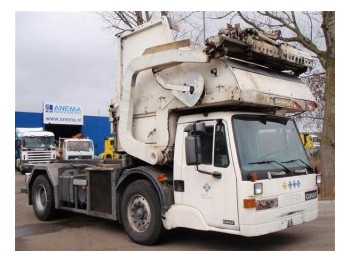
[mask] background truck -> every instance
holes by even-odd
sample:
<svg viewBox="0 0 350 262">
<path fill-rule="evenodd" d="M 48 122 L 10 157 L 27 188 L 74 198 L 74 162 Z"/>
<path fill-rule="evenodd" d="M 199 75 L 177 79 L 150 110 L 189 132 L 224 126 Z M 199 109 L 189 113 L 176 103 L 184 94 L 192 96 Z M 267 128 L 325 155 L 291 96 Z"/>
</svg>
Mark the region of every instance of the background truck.
<svg viewBox="0 0 350 262">
<path fill-rule="evenodd" d="M 312 134 L 301 132 L 300 135 L 301 140 L 304 147 L 308 155 L 314 158 L 316 157 L 319 152 L 320 146 L 320 142 L 318 136 L 314 134 Z M 317 165 L 319 165 L 318 163 Z"/>
<path fill-rule="evenodd" d="M 44 163 L 48 163 L 56 158 L 55 147 L 54 138 L 55 140 L 54 134 L 51 132 L 44 131 L 44 129 L 40 127 L 36 128 L 16 128 L 15 149 L 16 156 L 16 160 L 15 167 L 23 174 L 27 171 L 31 171 L 34 164 Z"/>
<path fill-rule="evenodd" d="M 149 22 L 121 35 L 119 39 L 118 76 L 116 95 L 110 106 L 110 121 L 116 141 L 116 150 L 121 156 L 120 160 L 94 160 L 69 163 L 54 163 L 35 167 L 26 180 L 30 204 L 39 220 L 53 219 L 56 210 L 61 209 L 118 221 L 122 224 L 129 237 L 137 243 L 148 245 L 154 244 L 165 230 L 181 227 L 247 236 L 263 235 L 316 219 L 318 215 L 318 186 L 321 180 L 311 167 L 294 121 L 285 116 L 285 112 L 300 112 L 315 108 L 315 101 L 308 87 L 297 76 L 312 67 L 312 60 L 309 55 L 279 41 L 277 33 L 258 32 L 253 29 L 242 29 L 237 25 L 221 30 L 218 35 L 208 39 L 204 49 L 192 50 L 187 40 L 174 41 L 169 20 L 164 17 L 156 21 Z"/>
<path fill-rule="evenodd" d="M 63 160 L 89 159 L 94 159 L 94 145 L 92 140 L 87 138 L 59 138 L 59 158 Z"/>
<path fill-rule="evenodd" d="M 311 134 L 310 136 L 312 140 L 314 148 L 315 147 L 320 147 L 320 143 L 321 145 L 320 140 L 318 136 L 319 135 Z"/>
</svg>

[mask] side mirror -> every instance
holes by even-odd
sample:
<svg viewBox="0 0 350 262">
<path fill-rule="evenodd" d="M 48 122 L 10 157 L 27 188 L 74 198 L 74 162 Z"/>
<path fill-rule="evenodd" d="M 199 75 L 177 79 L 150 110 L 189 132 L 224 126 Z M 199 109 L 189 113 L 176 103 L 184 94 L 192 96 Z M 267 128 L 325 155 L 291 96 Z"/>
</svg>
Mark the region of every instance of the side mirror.
<svg viewBox="0 0 350 262">
<path fill-rule="evenodd" d="M 202 163 L 203 162 L 202 157 L 202 153 L 201 136 L 197 134 L 198 135 L 191 135 L 189 134 L 185 139 L 185 143 L 186 161 L 187 165 L 198 165 Z"/>
<path fill-rule="evenodd" d="M 16 140 L 16 147 L 19 148 L 20 148 L 21 144 L 21 140 Z"/>
</svg>

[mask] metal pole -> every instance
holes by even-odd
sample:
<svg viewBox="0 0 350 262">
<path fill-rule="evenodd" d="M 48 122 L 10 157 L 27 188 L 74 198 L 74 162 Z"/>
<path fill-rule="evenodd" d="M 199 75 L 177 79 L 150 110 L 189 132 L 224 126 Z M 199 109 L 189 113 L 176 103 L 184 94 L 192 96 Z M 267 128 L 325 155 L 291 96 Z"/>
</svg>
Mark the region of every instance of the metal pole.
<svg viewBox="0 0 350 262">
<path fill-rule="evenodd" d="M 205 32 L 206 34 L 205 21 L 205 11 L 202 12 L 203 16 L 203 37 L 204 39 L 203 40 L 205 45 L 206 40 L 206 36 Z"/>
</svg>

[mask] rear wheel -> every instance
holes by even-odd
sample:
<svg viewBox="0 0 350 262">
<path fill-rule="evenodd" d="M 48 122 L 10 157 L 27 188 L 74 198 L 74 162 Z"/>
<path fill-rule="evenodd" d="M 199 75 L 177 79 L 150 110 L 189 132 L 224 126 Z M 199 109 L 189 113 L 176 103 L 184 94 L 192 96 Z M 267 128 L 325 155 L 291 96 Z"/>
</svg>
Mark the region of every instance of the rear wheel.
<svg viewBox="0 0 350 262">
<path fill-rule="evenodd" d="M 22 167 L 22 166 L 21 162 L 18 162 L 18 167 L 17 167 L 19 172 L 22 174 L 25 174 L 25 171 Z"/>
<path fill-rule="evenodd" d="M 39 175 L 35 180 L 32 189 L 32 195 L 33 207 L 35 214 L 37 218 L 43 221 L 49 220 L 53 218 L 55 214 L 54 199 L 53 190 L 48 178 L 42 175 Z"/>
<path fill-rule="evenodd" d="M 127 234 L 134 242 L 146 245 L 152 245 L 158 240 L 162 233 L 163 227 L 161 216 L 160 205 L 158 195 L 150 182 L 145 180 L 138 180 L 129 185 L 124 192 L 121 204 L 121 215 L 123 226 Z"/>
<path fill-rule="evenodd" d="M 16 159 L 15 162 L 15 169 L 18 171 L 20 171 L 19 166 L 19 159 Z"/>
</svg>

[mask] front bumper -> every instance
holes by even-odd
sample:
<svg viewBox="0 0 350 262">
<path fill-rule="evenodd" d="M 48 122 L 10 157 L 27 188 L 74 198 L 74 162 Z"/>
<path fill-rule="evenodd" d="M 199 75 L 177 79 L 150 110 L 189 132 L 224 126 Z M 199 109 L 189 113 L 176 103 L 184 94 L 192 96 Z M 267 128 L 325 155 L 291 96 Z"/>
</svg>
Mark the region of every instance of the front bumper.
<svg viewBox="0 0 350 262">
<path fill-rule="evenodd" d="M 241 235 L 249 237 L 263 235 L 283 230 L 287 228 L 307 222 L 314 220 L 318 217 L 318 210 L 314 210 L 307 212 L 300 212 L 281 218 L 281 219 L 266 223 L 254 225 L 246 225 L 242 224 L 240 229 L 241 231 Z"/>
</svg>

